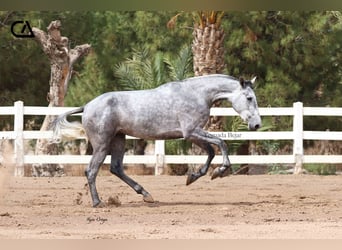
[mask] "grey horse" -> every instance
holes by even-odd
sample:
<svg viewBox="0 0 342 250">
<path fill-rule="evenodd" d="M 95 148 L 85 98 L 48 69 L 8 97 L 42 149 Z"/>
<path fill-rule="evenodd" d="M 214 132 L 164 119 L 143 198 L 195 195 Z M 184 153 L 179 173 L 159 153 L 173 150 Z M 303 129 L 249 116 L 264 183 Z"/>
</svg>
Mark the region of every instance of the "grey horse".
<svg viewBox="0 0 342 250">
<path fill-rule="evenodd" d="M 135 190 L 138 194 L 142 194 L 144 202 L 154 202 L 152 196 L 139 184 L 125 174 L 123 170 L 123 160 L 125 149 L 125 135 L 146 139 L 172 139 L 183 138 L 197 145 L 208 153 L 208 159 L 198 172 L 189 174 L 187 180 L 187 186 L 207 173 L 210 164 L 215 155 L 211 144 L 218 146 L 223 156 L 223 165 L 213 170 L 212 179 L 225 176 L 231 165 L 228 156 L 228 149 L 226 143 L 221 139 L 207 132 L 203 128 L 209 118 L 211 105 L 216 101 L 224 99 L 230 101 L 234 109 L 248 125 L 250 130 L 255 130 L 261 127 L 261 122 L 256 97 L 252 88 L 255 78 L 249 81 L 224 75 L 208 75 L 167 83 L 154 89 L 135 91 L 121 91 L 104 93 L 92 100 L 84 106 L 58 116 L 54 124 L 54 143 L 66 138 L 75 138 L 83 135 L 87 137 L 93 148 L 93 154 L 90 162 L 85 172 L 88 182 L 94 207 L 103 206 L 96 189 L 96 176 L 107 154 L 111 154 L 110 172 L 117 176 Z M 83 112 L 82 119 L 82 124 L 67 122 L 67 116 Z"/>
</svg>

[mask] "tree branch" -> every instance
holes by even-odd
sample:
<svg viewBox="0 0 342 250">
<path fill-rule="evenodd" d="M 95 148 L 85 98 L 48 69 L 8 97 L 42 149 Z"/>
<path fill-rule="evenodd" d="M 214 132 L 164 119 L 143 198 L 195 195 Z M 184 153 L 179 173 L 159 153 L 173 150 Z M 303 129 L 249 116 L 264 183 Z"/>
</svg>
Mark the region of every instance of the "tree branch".
<svg viewBox="0 0 342 250">
<path fill-rule="evenodd" d="M 79 58 L 85 55 L 86 55 L 90 52 L 91 46 L 90 44 L 82 44 L 84 45 L 79 45 L 75 47 L 76 48 L 70 50 L 69 55 L 70 63 L 71 67 L 78 59 Z"/>
<path fill-rule="evenodd" d="M 47 54 L 48 48 L 49 47 L 47 43 L 48 39 L 48 38 L 47 34 L 43 31 L 37 28 L 33 27 L 32 29 L 32 33 L 33 32 L 35 36 L 35 40 L 42 46 L 44 52 Z"/>
<path fill-rule="evenodd" d="M 58 20 L 54 21 L 52 21 L 47 28 L 48 35 L 58 44 L 62 43 L 61 42 L 61 32 L 60 34 L 61 22 Z"/>
</svg>

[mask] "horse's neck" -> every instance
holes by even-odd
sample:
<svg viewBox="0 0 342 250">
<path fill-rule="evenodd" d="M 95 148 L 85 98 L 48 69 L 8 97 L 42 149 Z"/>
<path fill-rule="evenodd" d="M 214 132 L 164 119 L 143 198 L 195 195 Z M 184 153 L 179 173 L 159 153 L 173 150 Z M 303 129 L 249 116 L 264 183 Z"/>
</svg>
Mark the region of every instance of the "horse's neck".
<svg viewBox="0 0 342 250">
<path fill-rule="evenodd" d="M 232 103 L 233 97 L 237 94 L 234 92 L 222 92 L 217 94 L 213 97 L 212 102 L 214 102 L 220 100 L 226 99 L 227 100 Z"/>
<path fill-rule="evenodd" d="M 217 79 L 219 80 L 212 79 L 212 80 L 204 82 L 198 83 L 196 87 L 198 93 L 200 91 L 207 99 L 208 103 L 212 103 L 218 100 L 224 99 L 228 99 L 231 103 L 232 97 L 236 95 L 237 91 L 241 90 L 240 89 L 240 86 L 239 82 L 233 80 L 227 79 Z"/>
</svg>

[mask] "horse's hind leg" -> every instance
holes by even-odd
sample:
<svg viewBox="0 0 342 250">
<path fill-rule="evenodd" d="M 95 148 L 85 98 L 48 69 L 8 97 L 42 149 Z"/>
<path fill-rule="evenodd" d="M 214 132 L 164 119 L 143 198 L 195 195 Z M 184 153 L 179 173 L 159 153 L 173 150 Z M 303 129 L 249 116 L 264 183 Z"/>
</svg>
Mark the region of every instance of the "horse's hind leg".
<svg viewBox="0 0 342 250">
<path fill-rule="evenodd" d="M 111 162 L 110 171 L 126 183 L 138 193 L 143 195 L 143 200 L 146 202 L 153 203 L 154 201 L 151 195 L 139 184 L 125 174 L 123 168 L 123 159 L 125 151 L 125 136 L 126 135 L 118 133 L 113 139 L 111 145 Z"/>
<path fill-rule="evenodd" d="M 108 147 L 105 146 L 105 144 L 103 145 L 94 147 L 93 155 L 86 171 L 85 172 L 88 182 L 91 195 L 93 203 L 93 207 L 101 207 L 104 205 L 99 198 L 98 193 L 96 187 L 96 179 L 99 169 L 103 162 L 108 152 Z"/>
</svg>

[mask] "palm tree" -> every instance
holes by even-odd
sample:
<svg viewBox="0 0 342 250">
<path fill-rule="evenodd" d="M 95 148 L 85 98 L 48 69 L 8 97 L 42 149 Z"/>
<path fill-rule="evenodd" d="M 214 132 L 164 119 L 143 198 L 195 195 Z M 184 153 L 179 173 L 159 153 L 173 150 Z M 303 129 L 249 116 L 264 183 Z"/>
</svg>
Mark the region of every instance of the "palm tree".
<svg viewBox="0 0 342 250">
<path fill-rule="evenodd" d="M 210 11 L 200 11 L 196 13 L 194 20 L 195 20 L 193 34 L 193 43 L 192 47 L 193 57 L 193 64 L 194 72 L 195 76 L 207 75 L 208 74 L 222 73 L 224 69 L 225 65 L 224 60 L 224 38 L 225 36 L 224 31 L 221 26 L 221 22 L 224 12 Z"/>
<path fill-rule="evenodd" d="M 224 58 L 224 38 L 225 36 L 224 31 L 221 26 L 221 22 L 224 12 L 210 11 L 198 11 L 195 20 L 193 35 L 193 43 L 192 47 L 193 55 L 193 66 L 195 75 L 198 76 L 210 74 L 222 73 L 225 67 Z M 222 117 L 214 116 L 209 118 L 209 120 L 205 127 L 209 131 L 223 131 L 223 121 Z M 221 103 L 219 102 L 215 102 L 212 107 L 219 107 Z"/>
</svg>

